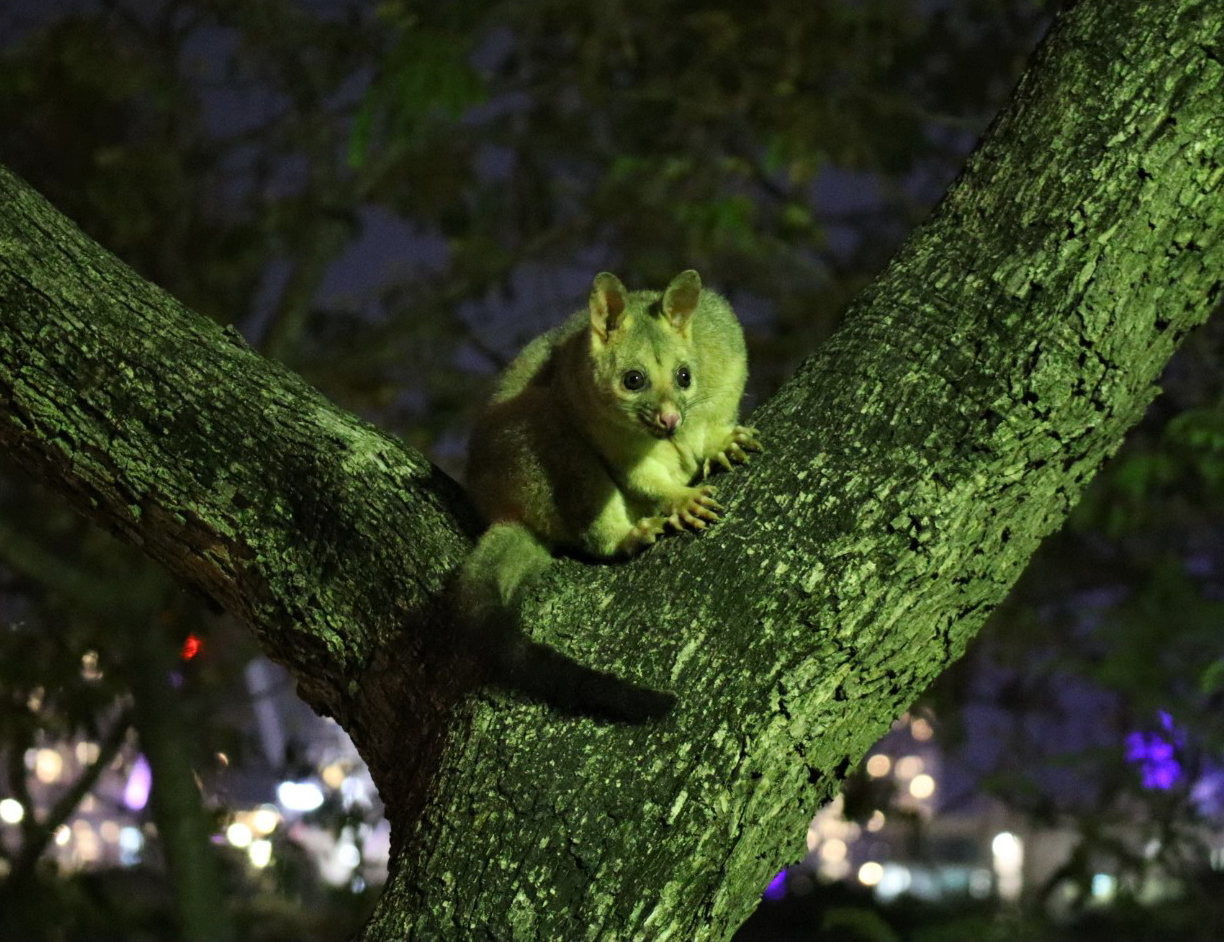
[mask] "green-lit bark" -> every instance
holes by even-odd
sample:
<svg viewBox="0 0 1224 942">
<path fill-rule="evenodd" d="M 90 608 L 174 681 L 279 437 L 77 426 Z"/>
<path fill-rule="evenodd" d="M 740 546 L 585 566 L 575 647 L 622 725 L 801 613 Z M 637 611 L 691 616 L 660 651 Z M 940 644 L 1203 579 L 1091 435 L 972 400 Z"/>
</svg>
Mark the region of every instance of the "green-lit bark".
<svg viewBox="0 0 1224 942">
<path fill-rule="evenodd" d="M 1224 272 L 1224 12 L 1214 0 L 1081 1 L 1049 37 L 1009 106 L 938 211 L 855 306 L 844 327 L 754 419 L 769 451 L 720 487 L 728 515 L 706 536 L 671 539 L 623 567 L 558 566 L 527 611 L 533 634 L 587 662 L 678 691 L 682 706 L 665 722 L 636 728 L 567 717 L 496 691 L 464 692 L 469 658 L 433 641 L 445 630 L 432 611 L 441 583 L 465 550 L 462 500 L 424 460 L 329 404 L 298 381 L 134 277 L 7 174 L 0 181 L 0 440 L 20 462 L 249 622 L 269 652 L 292 668 L 306 697 L 346 725 L 370 762 L 395 828 L 393 877 L 365 939 L 725 939 L 747 914 L 772 870 L 799 854 L 804 822 L 846 769 L 965 644 L 1155 394 L 1155 381 L 1181 336 L 1218 304 Z"/>
</svg>

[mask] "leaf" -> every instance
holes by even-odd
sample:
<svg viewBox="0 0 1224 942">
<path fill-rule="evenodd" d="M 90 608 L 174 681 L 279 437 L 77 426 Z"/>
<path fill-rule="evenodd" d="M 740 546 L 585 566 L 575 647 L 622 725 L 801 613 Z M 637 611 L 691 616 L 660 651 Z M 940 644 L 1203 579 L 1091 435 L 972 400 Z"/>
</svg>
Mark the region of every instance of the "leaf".
<svg viewBox="0 0 1224 942">
<path fill-rule="evenodd" d="M 1204 669 L 1199 679 L 1199 691 L 1205 695 L 1210 695 L 1224 690 L 1224 657 L 1213 662 Z"/>
<path fill-rule="evenodd" d="M 473 107 L 487 100 L 487 90 L 482 76 L 469 62 L 469 41 L 441 31 L 412 25 L 405 27 L 386 57 L 382 73 L 371 85 L 359 109 L 349 140 L 349 162 L 358 167 L 368 158 L 376 130 L 380 129 L 390 140 L 419 149 L 427 145 L 442 127 L 454 124 Z"/>
<path fill-rule="evenodd" d="M 821 927 L 823 932 L 835 933 L 835 937 L 850 942 L 899 942 L 899 937 L 893 928 L 876 911 L 852 907 L 835 907 L 826 911 Z"/>
<path fill-rule="evenodd" d="M 373 125 L 376 109 L 375 101 L 372 97 L 368 97 L 362 103 L 355 117 L 348 144 L 348 162 L 350 167 L 357 169 L 363 167 L 369 154 Z"/>
</svg>

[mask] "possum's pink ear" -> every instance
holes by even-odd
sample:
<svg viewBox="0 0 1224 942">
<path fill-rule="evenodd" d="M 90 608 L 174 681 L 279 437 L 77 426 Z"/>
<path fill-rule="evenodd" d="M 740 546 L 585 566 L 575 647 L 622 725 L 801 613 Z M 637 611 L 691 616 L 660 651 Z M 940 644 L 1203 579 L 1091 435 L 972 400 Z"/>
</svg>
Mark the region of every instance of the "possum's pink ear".
<svg viewBox="0 0 1224 942">
<path fill-rule="evenodd" d="M 622 325 L 627 307 L 626 291 L 620 280 L 613 274 L 601 271 L 595 278 L 589 302 L 590 319 L 592 328 L 603 342 L 607 342 L 609 335 Z"/>
<path fill-rule="evenodd" d="M 662 307 L 663 313 L 673 328 L 682 333 L 687 333 L 692 316 L 698 305 L 702 284 L 699 274 L 691 269 L 678 274 L 670 283 L 663 294 Z"/>
</svg>

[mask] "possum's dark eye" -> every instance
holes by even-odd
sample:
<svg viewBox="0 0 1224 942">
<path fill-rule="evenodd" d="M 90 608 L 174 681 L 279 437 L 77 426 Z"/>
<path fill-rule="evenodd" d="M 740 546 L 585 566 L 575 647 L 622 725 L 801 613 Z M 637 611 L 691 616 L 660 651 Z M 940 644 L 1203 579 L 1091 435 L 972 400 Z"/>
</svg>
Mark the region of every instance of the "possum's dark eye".
<svg viewBox="0 0 1224 942">
<path fill-rule="evenodd" d="M 688 388 L 692 380 L 691 370 L 686 366 L 680 366 L 676 372 L 676 381 L 678 386 L 682 388 Z"/>
<path fill-rule="evenodd" d="M 646 377 L 641 371 L 635 370 L 629 370 L 623 374 L 622 381 L 625 388 L 630 391 L 637 391 L 642 389 L 646 384 Z"/>
</svg>

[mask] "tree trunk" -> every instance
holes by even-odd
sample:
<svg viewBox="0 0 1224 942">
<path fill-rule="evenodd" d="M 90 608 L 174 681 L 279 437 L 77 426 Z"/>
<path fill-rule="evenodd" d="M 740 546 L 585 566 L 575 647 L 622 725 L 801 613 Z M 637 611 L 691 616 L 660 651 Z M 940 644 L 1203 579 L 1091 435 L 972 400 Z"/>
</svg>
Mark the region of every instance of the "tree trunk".
<svg viewBox="0 0 1224 942">
<path fill-rule="evenodd" d="M 171 582 L 147 567 L 143 571 L 158 578 L 128 578 L 119 589 L 98 570 L 66 562 L 61 556 L 0 522 L 0 560 L 9 568 L 72 600 L 73 609 L 94 614 L 110 624 L 129 626 L 143 622 L 151 629 L 144 633 L 125 628 L 117 635 L 107 661 L 120 665 L 133 697 L 99 743 L 99 754 L 37 822 L 33 813 L 25 816 L 21 847 L 0 887 L 0 938 L 31 938 L 39 936 L 46 918 L 44 901 L 30 893 L 32 877 L 57 828 L 67 822 L 121 749 L 129 730 L 134 729 L 152 772 L 151 810 L 173 897 L 172 910 L 182 942 L 210 942 L 237 938 L 218 856 L 210 840 L 214 822 L 199 792 L 189 746 L 193 731 L 185 716 L 181 699 L 171 688 L 171 673 L 179 667 L 178 650 L 154 624 L 154 614 L 169 611 Z M 11 755 L 10 781 L 22 782 L 22 747 Z M 113 541 L 105 540 L 106 548 L 111 573 L 124 570 L 124 562 L 115 560 Z M 23 784 L 18 790 L 27 808 L 34 806 Z"/>
<path fill-rule="evenodd" d="M 215 823 L 202 798 L 192 760 L 192 729 L 183 714 L 182 703 L 171 685 L 171 674 L 179 665 L 163 634 L 152 628 L 146 646 L 130 646 L 128 653 L 134 724 L 152 775 L 151 811 L 173 895 L 178 938 L 185 942 L 226 942 L 237 938 L 217 849 L 209 841 Z"/>
<path fill-rule="evenodd" d="M 719 484 L 727 516 L 708 534 L 670 539 L 625 566 L 556 565 L 524 611 L 530 634 L 586 663 L 678 692 L 680 707 L 664 721 L 640 727 L 566 716 L 511 692 L 475 687 L 476 667 L 438 611 L 442 585 L 470 545 L 471 521 L 460 492 L 420 456 L 330 404 L 288 372 L 259 358 L 237 337 L 195 317 L 96 247 L 9 173 L 0 178 L 0 442 L 28 469 L 248 622 L 268 652 L 292 670 L 306 699 L 344 724 L 370 764 L 394 827 L 391 879 L 363 939 L 725 939 L 741 924 L 779 863 L 798 857 L 807 818 L 888 724 L 957 655 L 1156 393 L 1155 382 L 1180 338 L 1219 302 L 1224 266 L 1223 10 L 1212 0 L 1081 1 L 1053 30 L 1007 108 L 935 214 L 852 309 L 842 330 L 754 417 L 768 452 Z"/>
</svg>

